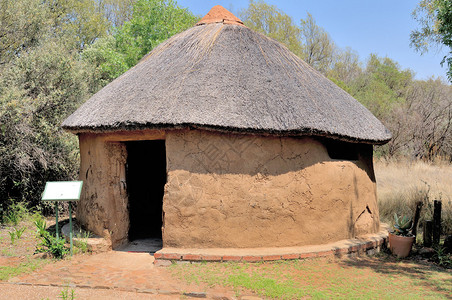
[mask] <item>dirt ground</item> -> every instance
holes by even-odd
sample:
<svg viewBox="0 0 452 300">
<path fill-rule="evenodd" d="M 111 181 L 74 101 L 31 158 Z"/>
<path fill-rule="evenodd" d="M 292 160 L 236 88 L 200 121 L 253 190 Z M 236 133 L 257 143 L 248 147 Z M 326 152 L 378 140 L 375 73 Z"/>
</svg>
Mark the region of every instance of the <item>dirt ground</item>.
<svg viewBox="0 0 452 300">
<path fill-rule="evenodd" d="M 121 291 L 108 289 L 76 288 L 75 289 L 50 286 L 43 286 L 21 285 L 6 283 L 0 283 L 0 299 L 57 299 L 61 299 L 64 292 L 68 291 L 69 295 L 71 295 L 71 290 L 74 290 L 74 299 L 99 300 L 124 299 L 134 299 L 138 300 L 153 299 L 160 299 L 164 300 L 169 299 L 180 299 L 180 296 L 172 295 L 158 295 L 142 293 Z"/>
<path fill-rule="evenodd" d="M 204 284 L 189 284 L 172 276 L 167 268 L 154 266 L 154 257 L 147 253 L 136 253 L 116 251 L 90 255 L 90 254 L 79 255 L 63 260 L 48 264 L 32 273 L 19 276 L 9 279 L 9 283 L 24 284 L 30 284 L 44 286 L 57 285 L 61 287 L 71 286 L 104 290 L 117 290 L 131 292 L 137 292 L 143 294 L 152 294 L 176 296 L 180 296 L 186 293 L 190 293 L 213 296 L 218 295 L 225 296 L 229 299 L 234 296 L 233 292 L 229 289 L 218 286 L 214 287 L 210 287 Z"/>
</svg>

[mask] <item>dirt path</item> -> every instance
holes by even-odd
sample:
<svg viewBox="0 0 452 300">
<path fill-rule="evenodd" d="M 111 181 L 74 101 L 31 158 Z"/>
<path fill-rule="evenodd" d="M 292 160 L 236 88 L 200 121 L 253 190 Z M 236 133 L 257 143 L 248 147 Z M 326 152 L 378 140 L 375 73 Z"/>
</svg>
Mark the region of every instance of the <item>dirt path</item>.
<svg viewBox="0 0 452 300">
<path fill-rule="evenodd" d="M 26 299 L 30 300 L 39 299 L 61 299 L 62 292 L 66 292 L 71 293 L 72 288 L 66 288 L 51 286 L 40 286 L 22 285 L 7 283 L 0 283 L 0 299 L 7 299 L 11 300 L 16 299 Z M 142 300 L 149 299 L 180 299 L 180 296 L 172 295 L 157 295 L 146 293 L 129 292 L 109 289 L 108 290 L 88 288 L 74 288 L 74 299 L 99 300 L 126 299 Z M 68 299 L 71 299 L 70 295 Z"/>
<path fill-rule="evenodd" d="M 106 292 L 127 292 L 138 293 L 144 297 L 155 295 L 179 298 L 185 294 L 188 298 L 190 295 L 210 297 L 224 297 L 224 299 L 230 299 L 234 297 L 234 292 L 221 287 L 209 287 L 204 284 L 187 284 L 171 276 L 166 267 L 157 267 L 153 264 L 154 260 L 153 256 L 147 253 L 135 253 L 114 251 L 92 255 L 80 255 L 72 258 L 47 265 L 33 273 L 11 278 L 8 282 L 15 284 L 13 289 L 21 289 L 28 290 L 31 285 L 36 285 L 38 290 L 45 286 L 57 286 L 56 290 L 60 292 L 67 286 L 75 288 L 76 292 L 80 290 L 84 291 L 88 289 Z"/>
</svg>

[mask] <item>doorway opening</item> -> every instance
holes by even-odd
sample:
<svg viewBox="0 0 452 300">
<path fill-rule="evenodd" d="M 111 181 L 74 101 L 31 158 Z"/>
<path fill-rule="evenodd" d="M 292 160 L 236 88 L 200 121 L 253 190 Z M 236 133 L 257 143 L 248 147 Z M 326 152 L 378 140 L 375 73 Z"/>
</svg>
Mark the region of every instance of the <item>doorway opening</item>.
<svg viewBox="0 0 452 300">
<path fill-rule="evenodd" d="M 126 142 L 127 156 L 127 161 L 126 176 L 128 195 L 129 221 L 130 223 L 128 235 L 130 241 L 141 239 L 162 239 L 162 226 L 163 222 L 162 209 L 164 190 L 164 186 L 167 180 L 166 165 L 166 152 L 164 140 L 154 140 L 150 141 L 138 141 Z"/>
</svg>

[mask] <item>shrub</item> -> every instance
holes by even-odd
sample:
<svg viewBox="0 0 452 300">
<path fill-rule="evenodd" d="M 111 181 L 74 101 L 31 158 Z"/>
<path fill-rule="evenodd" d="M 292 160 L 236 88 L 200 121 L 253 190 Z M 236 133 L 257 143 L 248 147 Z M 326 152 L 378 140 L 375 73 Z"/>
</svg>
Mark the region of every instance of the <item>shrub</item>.
<svg viewBox="0 0 452 300">
<path fill-rule="evenodd" d="M 34 222 L 37 228 L 38 237 L 39 237 L 41 241 L 37 248 L 37 252 L 47 252 L 51 254 L 56 258 L 63 258 L 69 251 L 65 244 L 65 240 L 60 238 L 56 238 L 47 231 L 46 227 L 46 223 L 44 219 L 39 219 Z"/>
</svg>

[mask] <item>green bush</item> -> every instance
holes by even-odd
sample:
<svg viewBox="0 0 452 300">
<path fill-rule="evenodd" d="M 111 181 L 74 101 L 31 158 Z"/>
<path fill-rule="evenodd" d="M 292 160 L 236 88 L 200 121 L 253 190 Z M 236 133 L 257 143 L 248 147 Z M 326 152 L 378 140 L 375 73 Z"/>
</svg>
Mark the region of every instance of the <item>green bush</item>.
<svg viewBox="0 0 452 300">
<path fill-rule="evenodd" d="M 37 247 L 37 252 L 47 252 L 51 254 L 56 258 L 63 258 L 69 251 L 68 247 L 66 247 L 64 239 L 55 237 L 48 232 L 46 228 L 46 223 L 44 219 L 39 219 L 34 222 L 37 229 L 38 236 L 41 240 Z"/>
</svg>

